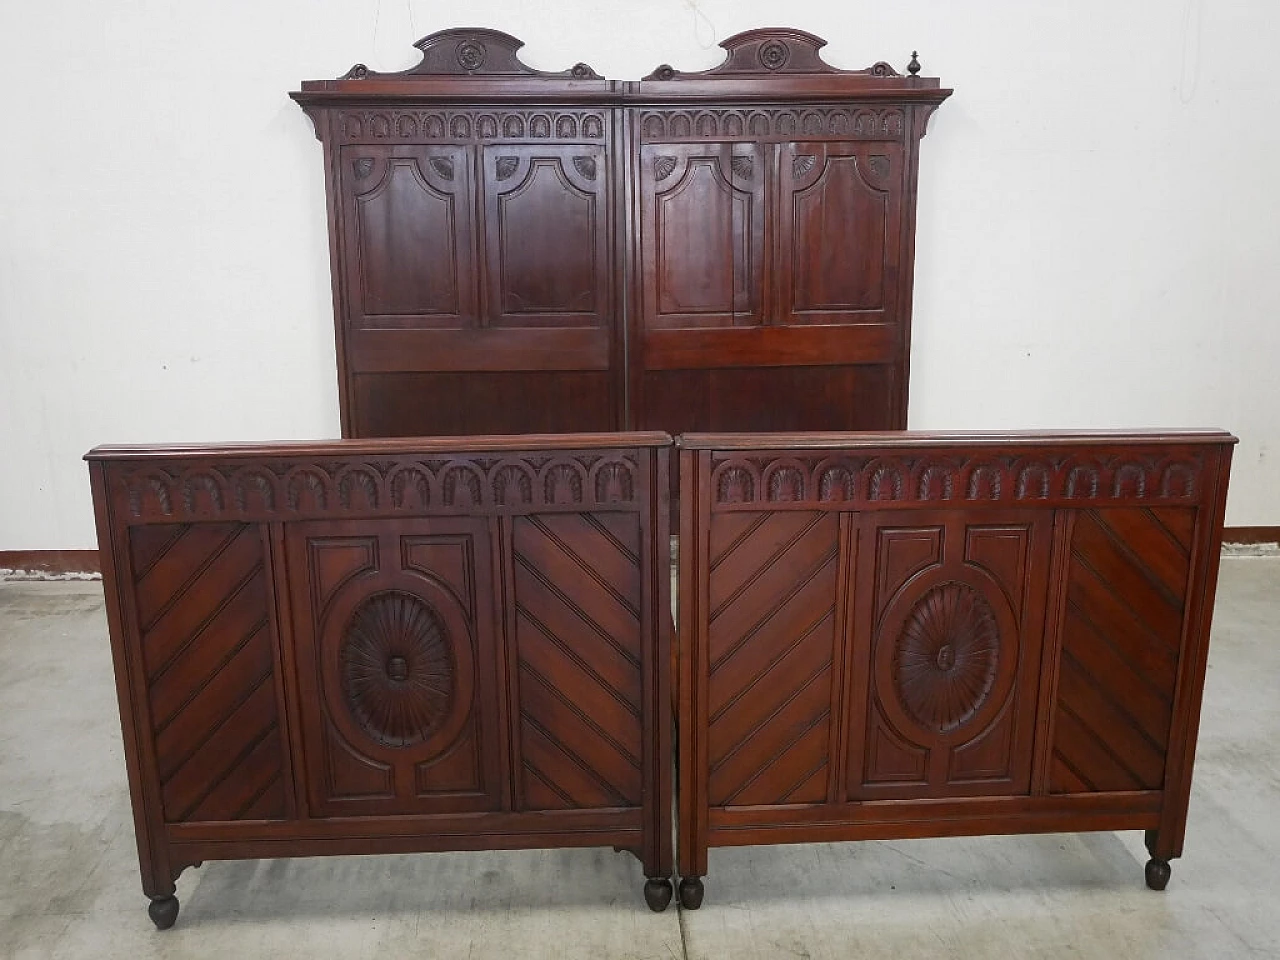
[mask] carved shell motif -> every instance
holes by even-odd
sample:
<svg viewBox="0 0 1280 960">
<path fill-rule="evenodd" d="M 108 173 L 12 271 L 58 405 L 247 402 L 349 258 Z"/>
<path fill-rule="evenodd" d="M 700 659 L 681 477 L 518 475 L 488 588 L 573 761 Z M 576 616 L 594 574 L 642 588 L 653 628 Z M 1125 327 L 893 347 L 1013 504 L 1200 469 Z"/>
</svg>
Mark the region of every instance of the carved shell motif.
<svg viewBox="0 0 1280 960">
<path fill-rule="evenodd" d="M 364 600 L 352 615 L 339 650 L 342 694 L 357 725 L 375 741 L 394 748 L 417 744 L 432 734 L 449 714 L 454 694 L 456 671 L 447 630 L 441 617 L 428 602 L 410 593 L 394 590 L 377 593 Z"/>
<path fill-rule="evenodd" d="M 984 706 L 995 684 L 999 660 L 1000 635 L 992 609 L 980 592 L 965 583 L 949 582 L 933 587 L 919 599 L 907 617 L 894 652 L 892 674 L 897 693 L 907 714 L 924 728 L 941 733 L 951 732 L 968 722 Z"/>
<path fill-rule="evenodd" d="M 512 156 L 504 156 L 497 159 L 495 165 L 495 171 L 496 179 L 500 181 L 508 179 L 513 176 L 519 166 L 519 158 Z"/>
</svg>

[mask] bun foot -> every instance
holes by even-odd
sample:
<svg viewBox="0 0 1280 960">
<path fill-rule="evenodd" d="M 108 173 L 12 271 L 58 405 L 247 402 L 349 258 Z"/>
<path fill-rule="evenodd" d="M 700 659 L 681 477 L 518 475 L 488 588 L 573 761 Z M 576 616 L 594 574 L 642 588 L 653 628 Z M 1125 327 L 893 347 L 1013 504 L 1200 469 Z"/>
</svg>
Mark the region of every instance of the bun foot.
<svg viewBox="0 0 1280 960">
<path fill-rule="evenodd" d="M 1152 857 L 1147 863 L 1145 869 L 1145 877 L 1147 886 L 1152 890 L 1161 891 L 1165 889 L 1171 876 L 1171 867 L 1168 861 Z"/>
<path fill-rule="evenodd" d="M 669 905 L 673 897 L 673 886 L 670 878 L 649 878 L 644 885 L 644 896 L 647 904 L 653 912 L 663 912 Z"/>
<path fill-rule="evenodd" d="M 680 905 L 689 910 L 696 910 L 702 905 L 704 894 L 704 886 L 701 877 L 683 877 L 679 886 Z"/>
<path fill-rule="evenodd" d="M 175 924 L 179 910 L 179 900 L 174 896 L 153 899 L 148 906 L 148 913 L 152 921 L 159 930 L 167 930 Z"/>
</svg>

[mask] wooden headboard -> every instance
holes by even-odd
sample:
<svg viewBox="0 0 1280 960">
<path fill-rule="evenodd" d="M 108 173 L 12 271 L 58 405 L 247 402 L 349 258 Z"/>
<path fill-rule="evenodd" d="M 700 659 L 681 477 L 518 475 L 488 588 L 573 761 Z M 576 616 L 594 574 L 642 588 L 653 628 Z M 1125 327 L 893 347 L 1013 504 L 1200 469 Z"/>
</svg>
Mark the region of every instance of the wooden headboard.
<svg viewBox="0 0 1280 960">
<path fill-rule="evenodd" d="M 343 434 L 352 437 L 610 430 L 834 430 L 903 428 L 906 422 L 918 145 L 931 112 L 951 93 L 921 75 L 914 54 L 905 76 L 884 62 L 856 71 L 836 70 L 818 56 L 825 40 L 795 29 L 760 29 L 724 40 L 727 59 L 712 70 L 687 74 L 664 65 L 636 83 L 605 80 L 583 63 L 556 74 L 532 70 L 516 57 L 522 42 L 498 31 L 468 28 L 440 31 L 418 42 L 423 61 L 411 70 L 384 75 L 358 64 L 339 80 L 307 81 L 292 96 L 308 112 L 324 145 Z"/>
</svg>

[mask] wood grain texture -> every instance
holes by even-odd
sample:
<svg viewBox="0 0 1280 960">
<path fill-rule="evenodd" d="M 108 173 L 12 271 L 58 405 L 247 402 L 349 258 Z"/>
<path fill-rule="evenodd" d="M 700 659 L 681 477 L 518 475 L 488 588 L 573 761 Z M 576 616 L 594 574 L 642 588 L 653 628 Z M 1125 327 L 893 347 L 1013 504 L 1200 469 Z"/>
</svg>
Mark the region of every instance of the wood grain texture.
<svg viewBox="0 0 1280 960">
<path fill-rule="evenodd" d="M 639 806 L 641 797 L 641 650 L 639 645 L 640 529 L 637 517 L 576 515 L 517 518 L 513 538 L 520 745 L 523 809 L 560 809 Z"/>
<path fill-rule="evenodd" d="M 1067 603 L 1050 772 L 1050 791 L 1064 793 L 1121 790 L 1159 789 L 1163 782 L 1185 602 L 1194 514 L 1191 510 L 1115 510 L 1087 511 L 1075 521 L 1067 579 Z"/>
<path fill-rule="evenodd" d="M 1166 433 L 721 435 L 681 437 L 681 656 L 679 668 L 681 872 L 695 901 L 714 845 L 1099 829 L 1146 829 L 1153 858 L 1162 863 L 1181 851 L 1232 436 L 1219 432 Z"/>
<path fill-rule="evenodd" d="M 201 859 L 392 851 L 607 844 L 634 851 L 655 883 L 671 873 L 670 680 L 668 461 L 665 435 L 606 434 L 543 438 L 338 442 L 314 444 L 95 450 L 90 456 L 144 890 L 166 902 L 183 867 Z"/>
<path fill-rule="evenodd" d="M 883 61 L 863 70 L 837 70 L 820 60 L 821 39 L 787 27 L 750 31 L 724 40 L 725 64 L 697 74 L 663 66 L 638 83 L 604 80 L 583 63 L 556 74 L 532 70 L 518 60 L 519 40 L 492 30 L 461 28 L 437 32 L 418 42 L 422 62 L 400 73 L 379 73 L 359 63 L 338 80 L 307 81 L 292 96 L 311 117 L 324 147 L 343 432 L 355 437 L 612 429 L 646 423 L 666 429 L 881 429 L 905 427 L 918 144 L 929 115 L 949 94 L 935 79 L 903 75 Z"/>
<path fill-rule="evenodd" d="M 130 538 L 142 661 L 146 674 L 159 780 L 166 822 L 279 819 L 287 815 L 280 705 L 277 701 L 263 544 L 260 531 L 247 523 L 138 527 Z"/>
<path fill-rule="evenodd" d="M 866 678 L 851 689 L 852 702 L 865 703 L 864 713 L 850 719 L 852 729 L 864 732 L 850 741 L 849 792 L 850 799 L 979 796 L 1026 793 L 1029 789 L 1036 690 L 1040 660 L 1050 518 L 1030 512 L 990 511 L 980 518 L 951 510 L 927 514 L 868 514 L 862 522 L 864 549 L 854 626 L 854 662 L 865 666 Z"/>
</svg>

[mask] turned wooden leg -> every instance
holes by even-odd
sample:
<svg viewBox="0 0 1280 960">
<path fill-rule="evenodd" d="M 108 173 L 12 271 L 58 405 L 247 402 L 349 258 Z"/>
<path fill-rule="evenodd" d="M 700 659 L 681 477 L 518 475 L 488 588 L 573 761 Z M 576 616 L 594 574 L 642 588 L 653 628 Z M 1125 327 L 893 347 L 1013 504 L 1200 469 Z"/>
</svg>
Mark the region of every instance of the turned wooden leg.
<svg viewBox="0 0 1280 960">
<path fill-rule="evenodd" d="M 152 921 L 159 930 L 166 930 L 172 927 L 176 921 L 179 910 L 179 902 L 176 896 L 170 895 L 169 896 L 153 898 L 148 907 L 148 913 Z"/>
<path fill-rule="evenodd" d="M 647 879 L 644 888 L 644 896 L 647 904 L 653 912 L 663 912 L 669 905 L 673 897 L 673 886 L 671 880 L 665 877 L 652 877 Z"/>
<path fill-rule="evenodd" d="M 1151 858 L 1145 866 L 1146 884 L 1150 889 L 1160 891 L 1165 889 L 1171 876 L 1170 860 L 1181 854 L 1181 839 L 1179 835 L 1177 848 L 1168 839 L 1169 835 L 1156 830 L 1147 830 L 1144 836 L 1145 844 Z"/>
<path fill-rule="evenodd" d="M 689 910 L 696 910 L 701 906 L 704 894 L 704 885 L 701 877 L 683 877 L 679 886 L 680 905 Z"/>
<path fill-rule="evenodd" d="M 1171 876 L 1171 867 L 1169 861 L 1152 857 L 1147 863 L 1145 869 L 1145 877 L 1147 886 L 1152 890 L 1161 891 L 1165 889 Z"/>
</svg>

